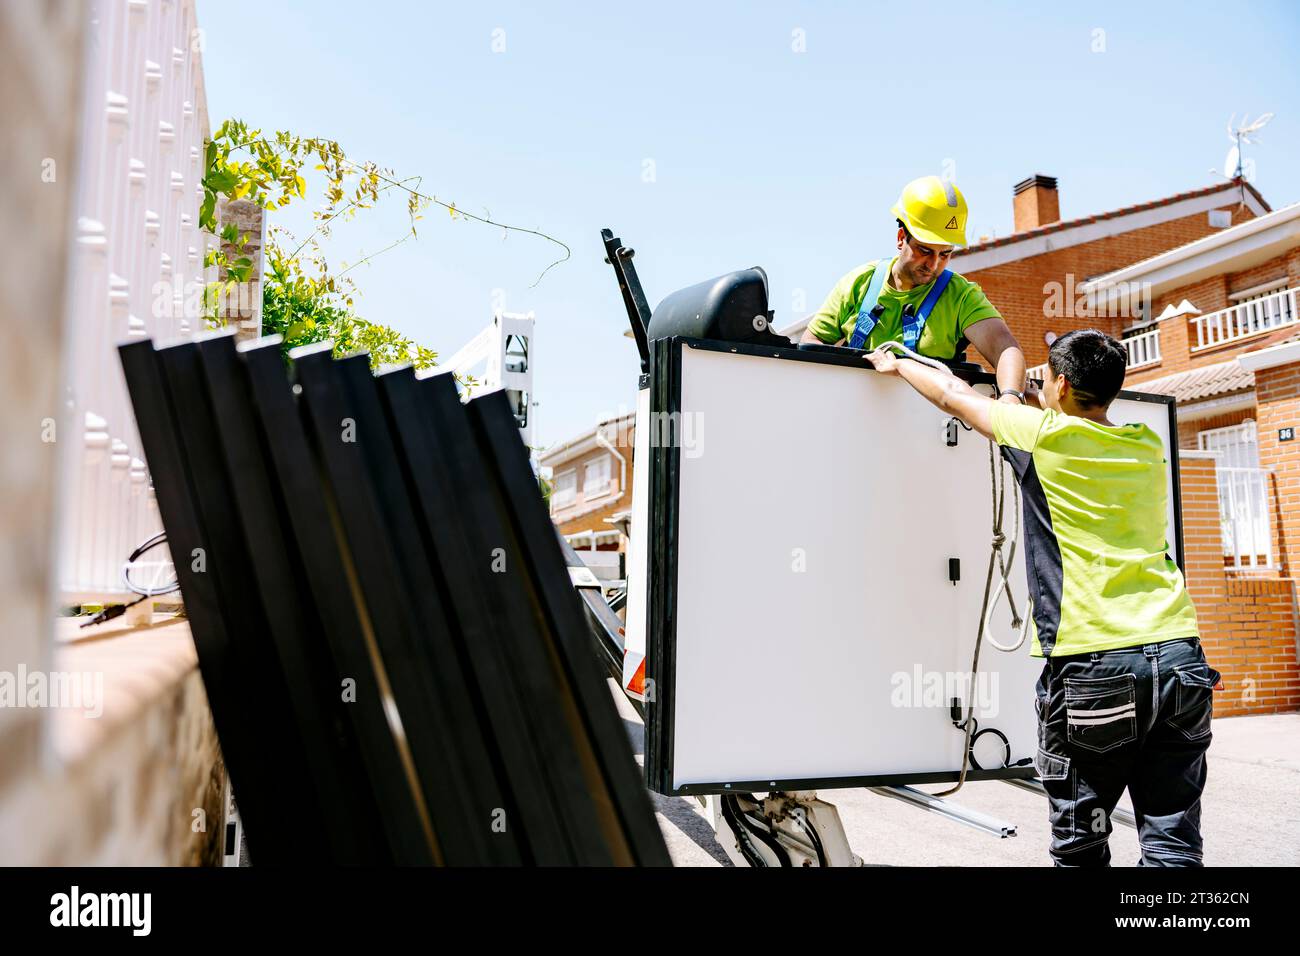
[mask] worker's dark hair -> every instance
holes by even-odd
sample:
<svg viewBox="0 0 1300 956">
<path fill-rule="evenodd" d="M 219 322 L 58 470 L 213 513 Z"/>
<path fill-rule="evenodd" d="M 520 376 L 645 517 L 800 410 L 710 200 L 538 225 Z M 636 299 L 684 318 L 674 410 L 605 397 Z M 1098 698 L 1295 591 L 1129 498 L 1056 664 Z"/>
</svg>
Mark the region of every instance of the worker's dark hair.
<svg viewBox="0 0 1300 956">
<path fill-rule="evenodd" d="M 1049 348 L 1048 362 L 1054 374 L 1065 377 L 1072 387 L 1076 401 L 1084 408 L 1107 407 L 1122 388 L 1127 364 L 1127 352 L 1121 342 L 1096 328 L 1070 331 L 1056 339 Z"/>
</svg>

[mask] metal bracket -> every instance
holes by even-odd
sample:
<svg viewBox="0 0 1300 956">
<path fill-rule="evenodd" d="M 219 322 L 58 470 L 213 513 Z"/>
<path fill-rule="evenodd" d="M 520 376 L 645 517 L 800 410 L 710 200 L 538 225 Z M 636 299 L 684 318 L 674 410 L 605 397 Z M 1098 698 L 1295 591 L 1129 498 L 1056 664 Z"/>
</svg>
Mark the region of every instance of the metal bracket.
<svg viewBox="0 0 1300 956">
<path fill-rule="evenodd" d="M 906 785 L 887 787 L 877 787 L 869 788 L 875 793 L 898 800 L 993 835 L 1003 839 L 1016 836 L 1017 826 L 982 813 L 950 802 Z"/>
<path fill-rule="evenodd" d="M 647 332 L 651 314 L 646 298 L 632 261 L 636 251 L 623 245 L 621 238 L 614 237 L 611 229 L 602 229 L 601 236 L 606 253 L 605 262 L 613 267 L 625 305 L 640 357 L 642 374 L 649 371 L 649 352 Z"/>
</svg>

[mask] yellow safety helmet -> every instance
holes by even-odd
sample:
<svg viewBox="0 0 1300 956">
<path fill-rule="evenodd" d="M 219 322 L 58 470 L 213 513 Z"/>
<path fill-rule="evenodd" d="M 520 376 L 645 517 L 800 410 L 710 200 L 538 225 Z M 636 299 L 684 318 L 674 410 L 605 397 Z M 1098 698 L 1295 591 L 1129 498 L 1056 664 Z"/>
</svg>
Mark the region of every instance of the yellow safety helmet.
<svg viewBox="0 0 1300 956">
<path fill-rule="evenodd" d="M 965 230 L 969 211 L 964 197 L 954 184 L 932 175 L 919 178 L 907 184 L 891 211 L 902 222 L 913 237 L 922 243 L 952 245 L 966 245 Z"/>
</svg>

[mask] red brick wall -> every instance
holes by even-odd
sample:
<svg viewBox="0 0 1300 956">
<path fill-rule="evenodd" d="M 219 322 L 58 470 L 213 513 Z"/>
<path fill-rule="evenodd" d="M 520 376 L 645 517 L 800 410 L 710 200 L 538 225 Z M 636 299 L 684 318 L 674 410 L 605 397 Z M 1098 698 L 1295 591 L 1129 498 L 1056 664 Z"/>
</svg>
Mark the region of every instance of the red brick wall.
<svg viewBox="0 0 1300 956">
<path fill-rule="evenodd" d="M 1198 434 L 1203 431 L 1233 426 L 1255 417 L 1255 410 L 1251 408 L 1245 408 L 1235 411 L 1196 420 L 1180 420 L 1178 424 L 1178 444 L 1181 449 L 1198 449 Z"/>
<path fill-rule="evenodd" d="M 1300 439 L 1284 442 L 1279 440 L 1279 430 L 1288 427 L 1300 428 L 1300 363 L 1256 371 L 1257 427 L 1261 467 L 1272 468 L 1277 500 L 1280 540 L 1279 548 L 1285 573 L 1292 578 L 1300 577 Z"/>
<path fill-rule="evenodd" d="M 1013 195 L 1013 224 L 1016 232 L 1028 231 L 1038 227 L 1051 224 L 1060 221 L 1059 200 L 1059 191 L 1036 185 Z"/>
<path fill-rule="evenodd" d="M 1186 317 L 1177 317 L 1158 323 L 1160 341 L 1161 361 L 1127 373 L 1125 379 L 1126 386 L 1186 370 L 1191 366 L 1190 354 L 1191 344 L 1189 338 L 1194 332 Z M 1223 361 L 1225 356 L 1217 355 L 1216 361 Z"/>
<path fill-rule="evenodd" d="M 1294 584 L 1300 580 L 1300 440 L 1286 442 L 1279 440 L 1279 430 L 1289 427 L 1300 429 L 1300 363 L 1256 372 L 1256 407 L 1191 422 L 1179 422 L 1179 446 L 1188 449 L 1196 449 L 1196 435 L 1203 430 L 1237 424 L 1249 418 L 1256 420 L 1261 466 L 1271 470 L 1268 480 L 1270 536 L 1275 569 L 1255 572 L 1230 572 L 1238 579 L 1247 573 L 1256 578 L 1286 579 Z"/>
<path fill-rule="evenodd" d="M 1156 297 L 1153 304 L 1154 314 L 1158 316 L 1168 305 L 1177 305 L 1186 298 L 1204 314 L 1225 308 L 1231 304 L 1229 297 L 1229 275 L 1219 274 L 1182 287 L 1166 291 Z"/>
<path fill-rule="evenodd" d="M 1297 664 L 1295 637 L 1295 582 L 1289 579 L 1236 579 L 1228 576 L 1223 606 L 1211 612 L 1231 615 L 1227 626 L 1214 633 L 1213 665 L 1225 675 L 1225 692 L 1216 697 L 1216 716 L 1294 711 L 1300 708 L 1300 668 Z M 1239 683 L 1227 679 L 1229 672 L 1238 677 Z"/>
<path fill-rule="evenodd" d="M 1097 326 L 1115 334 L 1134 321 L 1128 317 L 1104 318 L 1072 315 L 1047 316 L 1048 283 L 1058 283 L 1067 288 L 1075 287 L 1087 279 L 1128 265 L 1219 231 L 1209 226 L 1207 213 L 1203 211 L 1182 218 L 1009 263 L 969 272 L 963 269 L 961 253 L 953 256 L 953 269 L 979 284 L 1006 320 L 1025 352 L 1028 367 L 1046 362 L 1045 332 L 1051 331 L 1059 335 L 1076 328 Z M 1251 209 L 1229 202 L 1223 207 L 1231 211 L 1233 225 L 1255 217 Z M 973 361 L 978 357 L 973 349 L 970 354 Z M 1073 284 L 1067 283 L 1067 276 L 1073 276 Z"/>
<path fill-rule="evenodd" d="M 1288 278 L 1288 256 L 1284 254 L 1246 270 L 1229 274 L 1228 279 L 1229 291 L 1235 293 L 1266 283 Z"/>
<path fill-rule="evenodd" d="M 1154 311 L 1157 315 L 1169 304 L 1177 305 L 1186 298 L 1205 315 L 1233 305 L 1230 293 L 1250 288 L 1273 280 L 1287 278 L 1292 285 L 1300 286 L 1300 247 L 1285 256 L 1280 256 L 1245 271 L 1217 275 L 1193 284 L 1165 292 L 1155 298 Z M 1162 361 L 1131 373 L 1126 379 L 1126 384 L 1137 383 L 1208 364 L 1225 361 L 1259 346 L 1261 340 L 1267 333 L 1208 349 L 1192 352 L 1197 340 L 1196 331 L 1190 317 L 1175 317 L 1159 324 Z"/>
<path fill-rule="evenodd" d="M 1224 690 L 1215 694 L 1215 716 L 1285 712 L 1300 709 L 1300 671 L 1296 651 L 1296 583 L 1290 578 L 1252 579 L 1225 571 L 1223 564 L 1215 463 L 1212 459 L 1184 458 L 1180 461 L 1187 585 L 1196 607 L 1202 640 L 1209 663 L 1223 674 Z"/>
</svg>

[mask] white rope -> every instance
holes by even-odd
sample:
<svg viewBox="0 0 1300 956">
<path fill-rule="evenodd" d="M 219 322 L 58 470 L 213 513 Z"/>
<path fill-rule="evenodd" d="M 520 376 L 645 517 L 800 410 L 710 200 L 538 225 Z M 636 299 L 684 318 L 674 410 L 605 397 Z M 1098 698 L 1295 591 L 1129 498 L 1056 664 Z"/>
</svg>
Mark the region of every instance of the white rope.
<svg viewBox="0 0 1300 956">
<path fill-rule="evenodd" d="M 990 441 L 990 463 L 994 516 L 992 559 L 996 560 L 999 572 L 998 588 L 990 604 L 986 595 L 980 634 L 991 633 L 992 617 L 1002 595 L 1006 595 L 1012 616 L 1012 627 L 1019 629 L 1018 641 L 1013 645 L 1003 645 L 990 636 L 988 641 L 999 651 L 1014 652 L 1024 645 L 1027 635 L 1033 598 L 1027 600 L 1023 615 L 1017 614 L 1009 580 L 1010 569 L 1014 562 L 1015 549 L 1020 535 L 1021 509 L 1018 483 L 1013 482 L 1013 514 L 1015 525 L 1008 551 L 1004 557 L 1002 550 L 1006 538 L 1001 529 L 1005 502 L 1005 461 L 1001 469 L 994 467 L 994 445 Z M 874 351 L 892 349 L 914 360 L 950 375 L 955 375 L 951 368 L 941 362 L 918 354 L 897 341 L 887 341 Z"/>
<path fill-rule="evenodd" d="M 921 355 L 909 349 L 900 342 L 894 341 L 888 341 L 878 347 L 874 352 L 878 352 L 888 349 L 893 349 L 911 359 L 950 375 L 956 375 L 951 369 L 941 362 Z"/>
<path fill-rule="evenodd" d="M 987 598 L 981 630 L 993 647 L 1003 652 L 1014 652 L 1022 647 L 1027 637 L 1032 607 L 1032 595 L 1027 599 L 1022 616 L 1017 613 L 1009 579 L 1021 530 L 1021 506 L 1018 482 L 1012 480 L 1014 529 L 1005 556 L 1002 549 L 1006 539 L 1001 530 L 1004 511 L 1006 485 L 1005 460 L 999 460 L 1000 467 L 995 467 L 993 459 L 996 454 L 994 443 L 990 441 L 990 462 L 994 515 L 992 558 L 998 564 L 998 586 L 990 602 Z M 992 617 L 1004 593 L 1012 616 L 1011 626 L 1018 631 L 1018 639 L 1014 645 L 1002 645 L 992 635 Z"/>
<path fill-rule="evenodd" d="M 1017 613 L 1009 581 L 1010 571 L 1020 530 L 1020 504 L 1018 483 L 1012 480 L 1015 517 L 1015 530 L 1007 553 L 1002 552 L 1007 540 L 1002 528 L 1007 484 L 1005 460 L 997 454 L 994 442 L 988 441 L 992 500 L 992 542 L 980 619 L 970 673 L 969 688 L 969 701 L 962 724 L 965 732 L 962 763 L 958 782 L 951 788 L 932 794 L 939 797 L 950 795 L 963 788 L 969 770 L 971 742 L 974 729 L 975 689 L 980 653 L 985 637 L 990 634 L 993 612 L 1002 594 L 1006 594 L 1012 617 L 1012 626 L 1020 628 L 1019 640 L 1013 645 L 1003 645 L 988 636 L 989 643 L 999 650 L 1009 652 L 1017 650 L 1023 645 L 1028 629 L 1030 606 L 1027 602 L 1023 621 Z M 999 572 L 997 592 L 992 591 L 995 569 Z"/>
<path fill-rule="evenodd" d="M 1018 482 L 1012 480 L 1013 494 L 1014 530 L 1005 555 L 1003 549 L 1007 539 L 1002 529 L 1005 507 L 1006 487 L 1005 460 L 998 455 L 994 443 L 990 440 L 989 448 L 993 519 L 992 543 L 979 626 L 970 673 L 970 699 L 963 724 L 957 725 L 966 729 L 962 763 L 959 779 L 955 786 L 932 795 L 945 796 L 957 792 L 964 785 L 969 767 L 971 742 L 974 726 L 974 691 L 981 647 L 987 634 L 990 644 L 1000 651 L 1013 652 L 1023 646 L 1027 636 L 1033 598 L 1027 600 L 1023 616 L 1017 614 L 1009 577 L 1021 528 L 1021 508 Z M 991 636 L 993 614 L 1003 594 L 1006 595 L 1012 618 L 1012 626 L 1019 629 L 1018 639 L 1014 645 L 1002 645 Z M 891 349 L 911 359 L 950 375 L 956 374 L 941 362 L 920 355 L 896 341 L 888 341 L 874 351 Z M 992 589 L 995 567 L 998 573 L 998 586 L 995 593 Z"/>
<path fill-rule="evenodd" d="M 1010 569 L 1014 562 L 1015 549 L 1020 535 L 1021 509 L 1018 483 L 1013 481 L 1013 510 L 1015 523 L 1008 552 L 1004 555 L 1002 551 L 1006 538 L 1001 529 L 1004 511 L 1006 479 L 1004 461 L 1000 470 L 994 464 L 995 449 L 990 441 L 990 465 L 994 515 L 992 561 L 996 560 L 999 572 L 998 588 L 991 603 L 986 595 L 980 634 L 991 633 L 993 614 L 1003 594 L 1007 597 L 1012 616 L 1012 627 L 1019 629 L 1018 639 L 1014 645 L 1003 645 L 989 635 L 989 642 L 999 651 L 1014 652 L 1024 645 L 1028 631 L 1033 598 L 1027 600 L 1023 616 L 1017 614 L 1009 580 Z M 951 368 L 941 362 L 918 354 L 897 341 L 888 341 L 879 346 L 876 351 L 892 349 L 914 360 L 950 375 L 955 375 Z"/>
</svg>

